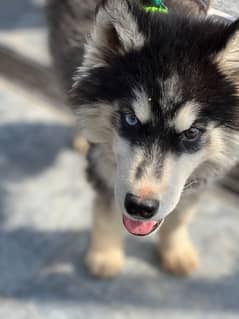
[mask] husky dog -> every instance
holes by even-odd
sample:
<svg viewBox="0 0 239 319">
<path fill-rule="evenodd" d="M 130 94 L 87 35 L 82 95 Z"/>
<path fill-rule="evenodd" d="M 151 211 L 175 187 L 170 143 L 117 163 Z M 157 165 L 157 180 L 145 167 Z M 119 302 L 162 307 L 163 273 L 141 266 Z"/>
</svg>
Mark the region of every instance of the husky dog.
<svg viewBox="0 0 239 319">
<path fill-rule="evenodd" d="M 228 23 L 216 21 L 205 17 L 210 1 L 196 0 L 169 0 L 165 2 L 169 10 L 168 15 L 157 12 L 148 12 L 144 9 L 145 1 L 123 0 L 106 0 L 99 2 L 91 0 L 52 0 L 49 4 L 50 44 L 57 70 L 78 120 L 79 128 L 90 144 L 87 175 L 96 192 L 93 229 L 86 261 L 91 274 L 102 277 L 113 277 L 123 269 L 124 260 L 122 223 L 131 234 L 142 236 L 149 234 L 161 226 L 157 248 L 164 269 L 178 275 L 188 275 L 196 269 L 199 261 L 197 252 L 190 240 L 187 228 L 201 192 L 208 182 L 226 174 L 239 158 L 239 22 Z M 83 37 L 90 30 L 90 35 L 83 49 Z M 96 16 L 92 12 L 97 3 Z"/>
</svg>

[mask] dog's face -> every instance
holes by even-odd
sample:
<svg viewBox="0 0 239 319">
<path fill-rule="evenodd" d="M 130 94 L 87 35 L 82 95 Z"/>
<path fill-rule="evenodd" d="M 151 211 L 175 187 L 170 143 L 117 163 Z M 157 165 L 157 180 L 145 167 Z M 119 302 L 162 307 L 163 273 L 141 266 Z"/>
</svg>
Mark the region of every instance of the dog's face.
<svg viewBox="0 0 239 319">
<path fill-rule="evenodd" d="M 238 156 L 239 102 L 238 96 L 239 74 L 239 28 L 237 22 L 230 26 L 204 20 L 198 20 L 168 15 L 147 13 L 128 0 L 107 0 L 98 8 L 95 27 L 86 48 L 84 63 L 77 72 L 72 93 L 73 101 L 83 133 L 91 142 L 110 144 L 115 156 L 116 165 L 115 188 L 116 199 L 124 213 L 132 216 L 137 219 L 144 219 L 158 221 L 166 217 L 177 205 L 184 189 L 201 179 L 206 179 L 217 171 L 229 169 Z"/>
</svg>

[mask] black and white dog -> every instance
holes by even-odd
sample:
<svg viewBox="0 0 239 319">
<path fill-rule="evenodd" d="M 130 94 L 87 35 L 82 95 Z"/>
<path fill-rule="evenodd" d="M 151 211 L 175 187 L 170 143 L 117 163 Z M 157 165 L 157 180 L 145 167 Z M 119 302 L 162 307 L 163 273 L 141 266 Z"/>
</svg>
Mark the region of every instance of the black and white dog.
<svg viewBox="0 0 239 319">
<path fill-rule="evenodd" d="M 239 160 L 239 22 L 227 23 L 216 21 L 206 17 L 209 1 L 195 0 L 169 0 L 165 2 L 169 10 L 168 15 L 157 12 L 147 12 L 144 8 L 148 1 L 120 0 L 104 0 L 97 4 L 96 16 L 92 13 L 97 1 L 89 0 L 52 0 L 49 4 L 50 43 L 55 64 L 76 115 L 82 133 L 90 143 L 88 158 L 88 176 L 97 193 L 94 208 L 94 222 L 91 243 L 87 258 L 87 265 L 94 275 L 105 277 L 114 276 L 121 271 L 124 263 L 122 221 L 126 229 L 134 235 L 145 236 L 161 226 L 158 248 L 162 266 L 167 270 L 179 275 L 189 274 L 198 266 L 198 255 L 189 238 L 187 227 L 201 191 L 199 187 L 225 174 Z M 90 29 L 90 34 L 83 48 L 83 39 Z"/>
</svg>

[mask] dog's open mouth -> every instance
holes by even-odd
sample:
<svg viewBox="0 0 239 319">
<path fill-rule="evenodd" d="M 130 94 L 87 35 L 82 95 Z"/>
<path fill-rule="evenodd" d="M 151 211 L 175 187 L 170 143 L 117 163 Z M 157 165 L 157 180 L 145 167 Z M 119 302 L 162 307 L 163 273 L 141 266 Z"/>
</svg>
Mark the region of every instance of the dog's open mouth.
<svg viewBox="0 0 239 319">
<path fill-rule="evenodd" d="M 128 232 L 136 236 L 146 236 L 150 234 L 161 226 L 164 220 L 163 219 L 158 221 L 145 221 L 135 220 L 131 219 L 125 215 L 123 215 L 123 223 Z"/>
</svg>

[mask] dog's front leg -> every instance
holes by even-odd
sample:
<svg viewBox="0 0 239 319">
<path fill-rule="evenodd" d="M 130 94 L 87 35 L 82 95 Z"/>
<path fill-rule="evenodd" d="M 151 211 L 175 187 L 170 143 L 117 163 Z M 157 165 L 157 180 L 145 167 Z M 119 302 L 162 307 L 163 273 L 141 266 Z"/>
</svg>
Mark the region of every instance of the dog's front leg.
<svg viewBox="0 0 239 319">
<path fill-rule="evenodd" d="M 179 204 L 175 210 L 167 217 L 159 233 L 159 239 L 158 250 L 161 262 L 162 267 L 166 270 L 179 276 L 185 276 L 190 274 L 197 268 L 199 264 L 199 260 L 198 253 L 191 241 L 189 237 L 188 229 L 188 225 L 191 219 L 191 218 L 197 207 L 198 199 L 199 199 L 198 195 L 190 195 L 181 199 Z"/>
<path fill-rule="evenodd" d="M 115 276 L 121 272 L 124 265 L 124 260 L 125 260 L 123 248 L 123 233 L 122 224 L 119 219 L 120 219 L 120 213 L 117 214 L 114 204 L 109 204 L 109 199 L 107 199 L 98 195 L 94 203 L 93 229 L 92 232 L 90 245 L 88 253 L 86 258 L 86 262 L 89 270 L 92 274 L 98 277 L 106 278 L 110 278 Z"/>
</svg>

